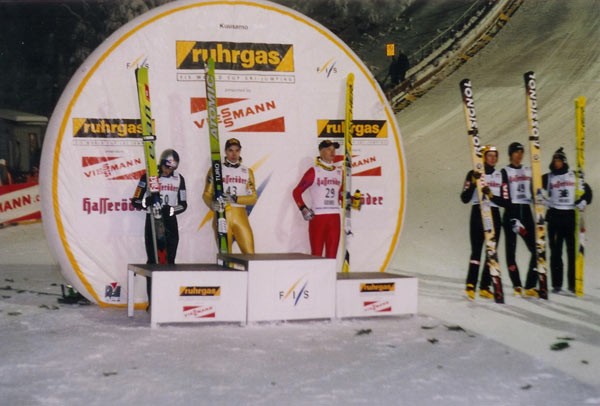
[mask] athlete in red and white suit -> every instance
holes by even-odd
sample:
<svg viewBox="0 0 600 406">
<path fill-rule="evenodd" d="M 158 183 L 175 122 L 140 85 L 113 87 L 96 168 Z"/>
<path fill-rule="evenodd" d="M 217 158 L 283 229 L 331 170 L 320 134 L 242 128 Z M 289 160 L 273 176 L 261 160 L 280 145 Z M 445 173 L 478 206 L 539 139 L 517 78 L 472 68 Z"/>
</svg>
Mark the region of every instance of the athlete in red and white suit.
<svg viewBox="0 0 600 406">
<path fill-rule="evenodd" d="M 309 236 L 311 248 L 311 255 L 322 256 L 325 249 L 325 258 L 336 258 L 339 244 L 341 227 L 340 222 L 340 212 L 342 196 L 342 170 L 334 165 L 335 150 L 339 147 L 339 143 L 325 140 L 319 144 L 319 156 L 315 161 L 315 165 L 307 170 L 293 191 L 293 197 L 296 204 L 301 211 L 305 220 L 309 221 Z M 308 188 L 313 208 L 308 207 L 301 196 Z"/>
</svg>

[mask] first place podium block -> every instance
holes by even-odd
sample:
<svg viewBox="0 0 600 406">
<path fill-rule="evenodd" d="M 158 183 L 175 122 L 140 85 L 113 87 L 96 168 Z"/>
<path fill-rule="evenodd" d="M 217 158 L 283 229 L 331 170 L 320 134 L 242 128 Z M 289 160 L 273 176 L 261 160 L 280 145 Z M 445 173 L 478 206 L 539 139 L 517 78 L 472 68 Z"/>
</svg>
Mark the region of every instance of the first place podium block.
<svg viewBox="0 0 600 406">
<path fill-rule="evenodd" d="M 160 323 L 203 322 L 246 322 L 247 278 L 247 273 L 223 267 L 216 264 L 173 264 L 169 265 L 149 264 L 128 264 L 128 314 L 131 318 L 134 313 L 134 286 L 136 274 L 152 279 L 152 305 L 150 309 L 151 321 L 151 326 L 155 327 Z"/>
<path fill-rule="evenodd" d="M 297 253 L 281 253 L 277 254 L 218 254 L 218 263 L 248 272 L 248 289 L 247 322 L 282 320 L 317 319 L 328 318 L 332 320 L 335 316 L 335 308 L 336 260 Z"/>
</svg>

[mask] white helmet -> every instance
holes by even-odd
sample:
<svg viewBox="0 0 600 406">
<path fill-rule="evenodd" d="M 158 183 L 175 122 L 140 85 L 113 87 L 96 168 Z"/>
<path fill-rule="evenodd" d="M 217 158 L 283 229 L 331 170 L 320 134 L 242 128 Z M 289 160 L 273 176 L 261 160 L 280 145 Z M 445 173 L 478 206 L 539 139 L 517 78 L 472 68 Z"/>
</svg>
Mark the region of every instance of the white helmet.
<svg viewBox="0 0 600 406">
<path fill-rule="evenodd" d="M 162 152 L 162 153 L 160 157 L 160 163 L 161 167 L 163 165 L 169 168 L 176 169 L 178 166 L 180 160 L 179 155 L 175 150 L 171 149 L 167 149 Z"/>
</svg>

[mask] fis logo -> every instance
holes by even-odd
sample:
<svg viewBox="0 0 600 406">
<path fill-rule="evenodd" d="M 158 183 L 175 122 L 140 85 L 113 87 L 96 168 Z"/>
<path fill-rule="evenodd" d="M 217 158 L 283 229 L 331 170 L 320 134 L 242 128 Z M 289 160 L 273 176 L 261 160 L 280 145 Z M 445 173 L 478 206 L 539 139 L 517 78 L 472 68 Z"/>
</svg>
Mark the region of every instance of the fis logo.
<svg viewBox="0 0 600 406">
<path fill-rule="evenodd" d="M 285 291 L 279 291 L 279 300 L 283 302 L 284 301 L 291 301 L 296 307 L 301 299 L 309 299 L 310 293 L 307 288 L 308 284 L 308 280 L 305 275 L 293 283 L 290 288 Z"/>
<path fill-rule="evenodd" d="M 329 59 L 323 66 L 317 67 L 317 73 L 324 74 L 327 78 L 331 77 L 329 76 L 334 73 L 337 74 L 337 70 L 336 63 L 333 59 Z"/>
<path fill-rule="evenodd" d="M 217 98 L 218 111 L 217 122 L 224 126 L 230 132 L 237 132 L 241 133 L 246 132 L 285 132 L 285 120 L 279 107 L 274 99 L 263 100 L 256 102 L 252 102 L 248 99 L 244 98 Z M 194 124 L 201 129 L 207 125 L 206 120 L 207 102 L 207 98 L 191 98 L 191 112 Z"/>
<path fill-rule="evenodd" d="M 145 166 L 143 160 L 139 158 L 109 157 L 105 156 L 97 157 L 83 156 L 82 163 L 83 173 L 86 179 L 93 179 L 97 178 L 109 180 L 116 180 L 139 179 L 145 170 Z"/>
<path fill-rule="evenodd" d="M 215 61 L 215 69 L 221 70 L 240 71 L 294 72 L 294 58 L 293 45 L 287 44 L 247 43 L 223 42 L 176 41 L 176 68 L 180 70 L 205 70 L 205 61 L 211 58 Z"/>
<path fill-rule="evenodd" d="M 386 138 L 388 137 L 386 120 L 353 120 L 352 123 L 353 139 L 369 138 Z M 344 136 L 345 125 L 343 120 L 317 119 L 317 134 L 319 138 L 343 138 Z"/>
<path fill-rule="evenodd" d="M 113 282 L 108 285 L 106 285 L 105 290 L 105 299 L 108 301 L 115 302 L 119 302 L 121 297 L 121 287 L 117 282 Z"/>
</svg>

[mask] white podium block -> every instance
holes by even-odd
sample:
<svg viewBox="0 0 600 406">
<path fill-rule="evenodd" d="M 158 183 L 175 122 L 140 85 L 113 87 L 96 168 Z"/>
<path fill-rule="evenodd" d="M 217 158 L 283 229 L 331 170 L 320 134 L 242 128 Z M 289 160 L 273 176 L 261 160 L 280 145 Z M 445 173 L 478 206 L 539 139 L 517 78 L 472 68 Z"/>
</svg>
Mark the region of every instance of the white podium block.
<svg viewBox="0 0 600 406">
<path fill-rule="evenodd" d="M 128 264 L 128 293 L 133 291 L 134 273 L 152 278 L 151 326 L 155 327 L 160 323 L 215 322 L 238 322 L 245 323 L 246 319 L 247 284 L 247 273 L 227 268 L 214 264 L 182 264 L 168 265 L 146 264 Z M 128 304 L 129 316 L 133 316 L 133 298 L 130 294 Z"/>
<path fill-rule="evenodd" d="M 296 253 L 276 254 L 220 254 L 217 259 L 220 264 L 248 271 L 248 294 L 247 317 L 248 322 L 257 321 L 288 320 L 335 318 L 335 302 L 336 260 Z"/>
<path fill-rule="evenodd" d="M 349 317 L 361 317 L 384 316 L 407 314 L 415 314 L 417 310 L 418 278 L 379 272 L 350 272 L 348 273 L 338 273 L 336 285 L 336 317 L 340 318 Z"/>
</svg>

